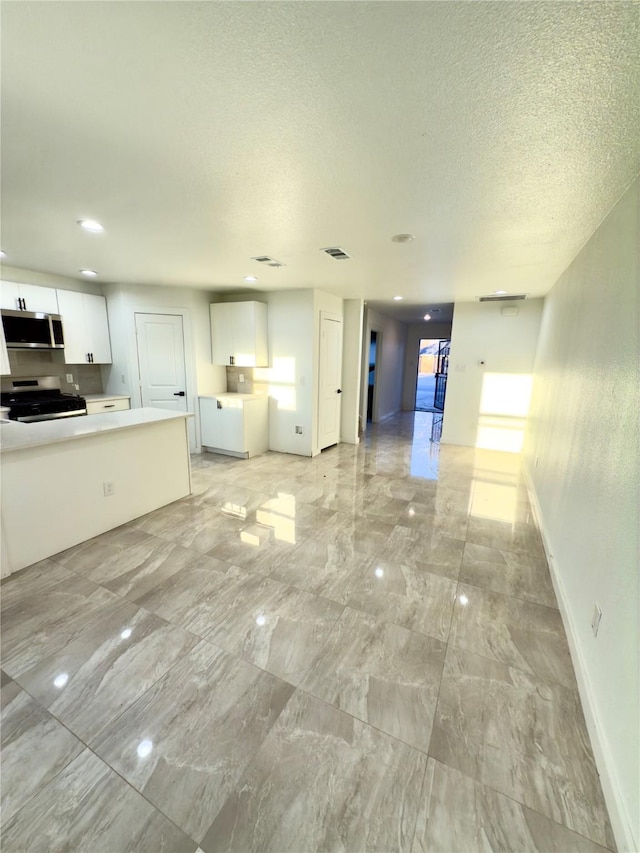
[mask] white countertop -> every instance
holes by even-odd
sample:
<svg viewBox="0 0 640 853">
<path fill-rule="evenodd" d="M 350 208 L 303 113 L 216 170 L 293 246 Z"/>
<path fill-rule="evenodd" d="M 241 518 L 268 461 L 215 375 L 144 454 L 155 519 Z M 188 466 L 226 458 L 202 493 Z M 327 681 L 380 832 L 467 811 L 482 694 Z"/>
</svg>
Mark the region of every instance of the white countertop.
<svg viewBox="0 0 640 853">
<path fill-rule="evenodd" d="M 222 392 L 215 394 L 199 395 L 199 399 L 218 399 L 247 400 L 262 399 L 268 396 L 264 394 L 256 394 L 232 392 Z"/>
<path fill-rule="evenodd" d="M 97 402 L 110 400 L 131 399 L 131 395 L 115 394 L 111 394 L 104 393 L 100 394 L 80 394 L 86 402 Z"/>
<path fill-rule="evenodd" d="M 194 413 L 172 411 L 149 407 L 85 416 L 75 417 L 32 423 L 23 423 L 13 422 L 0 424 L 0 448 L 3 453 L 63 442 L 103 433 L 126 429 L 143 427 L 155 423 L 170 420 L 192 418 Z"/>
</svg>

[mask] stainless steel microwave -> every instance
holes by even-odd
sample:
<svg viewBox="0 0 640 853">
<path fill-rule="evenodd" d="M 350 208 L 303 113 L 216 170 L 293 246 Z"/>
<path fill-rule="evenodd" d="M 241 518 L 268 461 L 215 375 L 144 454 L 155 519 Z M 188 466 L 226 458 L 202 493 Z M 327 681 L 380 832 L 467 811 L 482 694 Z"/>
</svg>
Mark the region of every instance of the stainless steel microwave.
<svg viewBox="0 0 640 853">
<path fill-rule="evenodd" d="M 3 329 L 7 348 L 12 349 L 29 349 L 33 348 L 46 349 L 64 349 L 64 339 L 61 315 L 3 309 L 1 313 Z"/>
</svg>

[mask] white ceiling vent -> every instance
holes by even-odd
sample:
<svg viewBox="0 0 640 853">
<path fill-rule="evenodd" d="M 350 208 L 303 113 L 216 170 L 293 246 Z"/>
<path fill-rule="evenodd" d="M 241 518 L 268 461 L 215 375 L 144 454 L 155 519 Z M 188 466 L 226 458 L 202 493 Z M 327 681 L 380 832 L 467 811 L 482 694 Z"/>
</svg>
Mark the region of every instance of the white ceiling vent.
<svg viewBox="0 0 640 853">
<path fill-rule="evenodd" d="M 331 257 L 337 260 L 349 259 L 350 257 L 342 248 L 338 247 L 328 247 L 326 248 L 320 249 Z"/>
<path fill-rule="evenodd" d="M 276 260 L 271 257 L 267 256 L 259 256 L 251 258 L 251 259 L 268 266 L 276 268 L 286 265 Z"/>
<path fill-rule="evenodd" d="M 513 295 L 497 295 L 483 296 L 479 297 L 479 302 L 494 302 L 517 301 L 521 301 L 526 299 L 526 294 L 517 294 Z"/>
</svg>

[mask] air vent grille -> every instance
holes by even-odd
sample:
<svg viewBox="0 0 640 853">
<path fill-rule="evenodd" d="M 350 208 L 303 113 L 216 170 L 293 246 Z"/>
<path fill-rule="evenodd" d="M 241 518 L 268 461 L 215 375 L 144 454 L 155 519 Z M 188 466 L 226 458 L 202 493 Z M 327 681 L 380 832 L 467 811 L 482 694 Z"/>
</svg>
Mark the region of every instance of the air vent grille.
<svg viewBox="0 0 640 853">
<path fill-rule="evenodd" d="M 499 295 L 483 296 L 479 297 L 479 302 L 494 302 L 517 301 L 521 301 L 526 299 L 526 294 L 518 294 L 514 295 Z"/>
<path fill-rule="evenodd" d="M 267 256 L 258 256 L 251 259 L 254 260 L 265 265 L 276 268 L 286 265 L 274 259 L 274 258 Z"/>
<path fill-rule="evenodd" d="M 339 260 L 349 259 L 350 257 L 342 248 L 338 247 L 328 247 L 326 248 L 320 249 L 334 259 Z"/>
</svg>

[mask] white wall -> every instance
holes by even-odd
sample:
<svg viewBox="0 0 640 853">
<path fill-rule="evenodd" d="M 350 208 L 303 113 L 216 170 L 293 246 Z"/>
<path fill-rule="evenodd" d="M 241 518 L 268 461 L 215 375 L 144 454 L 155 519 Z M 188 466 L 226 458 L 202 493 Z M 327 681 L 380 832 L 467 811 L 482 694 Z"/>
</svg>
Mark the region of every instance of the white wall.
<svg viewBox="0 0 640 853">
<path fill-rule="evenodd" d="M 409 324 L 407 331 L 407 339 L 402 400 L 402 409 L 406 411 L 413 411 L 415 406 L 419 347 L 421 339 L 447 339 L 451 337 L 452 323 L 436 323 L 424 321 L 422 322 Z"/>
<path fill-rule="evenodd" d="M 269 446 L 271 450 L 308 456 L 312 454 L 312 440 L 314 425 L 314 361 L 313 354 L 314 332 L 314 295 L 312 290 L 299 290 L 259 294 L 260 299 L 268 303 L 268 323 L 270 367 L 253 371 L 256 381 L 266 380 L 269 386 L 270 402 L 269 431 Z M 296 434 L 295 426 L 301 426 L 303 431 L 301 435 Z"/>
<path fill-rule="evenodd" d="M 132 407 L 141 406 L 135 327 L 135 312 L 178 314 L 183 316 L 187 379 L 187 408 L 197 416 L 189 421 L 191 449 L 196 451 L 200 444 L 199 437 L 198 394 L 210 394 L 226 390 L 226 372 L 224 367 L 211 364 L 211 342 L 209 304 L 217 299 L 207 292 L 186 288 L 162 287 L 114 284 L 102 286 L 107 300 L 112 352 L 112 364 L 103 366 L 103 383 L 106 391 L 110 393 L 130 394 Z"/>
<path fill-rule="evenodd" d="M 103 292 L 99 283 L 86 279 L 82 280 L 12 267 L 2 263 L 1 268 L 1 279 L 5 281 L 24 283 L 64 290 L 71 290 L 89 293 L 102 296 Z"/>
<path fill-rule="evenodd" d="M 561 608 L 570 640 L 584 709 L 619 850 L 640 850 L 639 633 L 638 623 L 640 559 L 638 527 L 640 522 L 639 480 L 640 464 L 639 437 L 640 386 L 639 317 L 639 184 L 637 180 L 601 225 L 546 298 L 536 366 L 534 395 L 527 433 L 526 457 Z M 598 635 L 594 639 L 590 624 L 596 601 L 604 611 Z"/>
<path fill-rule="evenodd" d="M 341 428 L 341 441 L 354 444 L 359 443 L 360 399 L 360 390 L 362 363 L 361 355 L 362 349 L 364 309 L 364 301 L 357 299 L 344 300 L 343 313 L 343 356 L 342 379 Z"/>
<path fill-rule="evenodd" d="M 459 303 L 455 304 L 451 338 L 451 349 L 441 442 L 518 452 L 522 449 L 543 303 L 540 298 L 516 303 Z M 502 310 L 517 307 L 518 316 L 504 316 Z"/>
<path fill-rule="evenodd" d="M 370 334 L 373 329 L 382 335 L 382 340 L 378 335 L 376 366 L 376 393 L 373 416 L 374 422 L 380 422 L 401 410 L 404 364 L 406 343 L 407 325 L 368 308 L 365 315 L 365 331 L 363 339 L 361 387 L 361 412 L 363 427 L 367 422 L 367 396 L 368 364 Z"/>
</svg>

